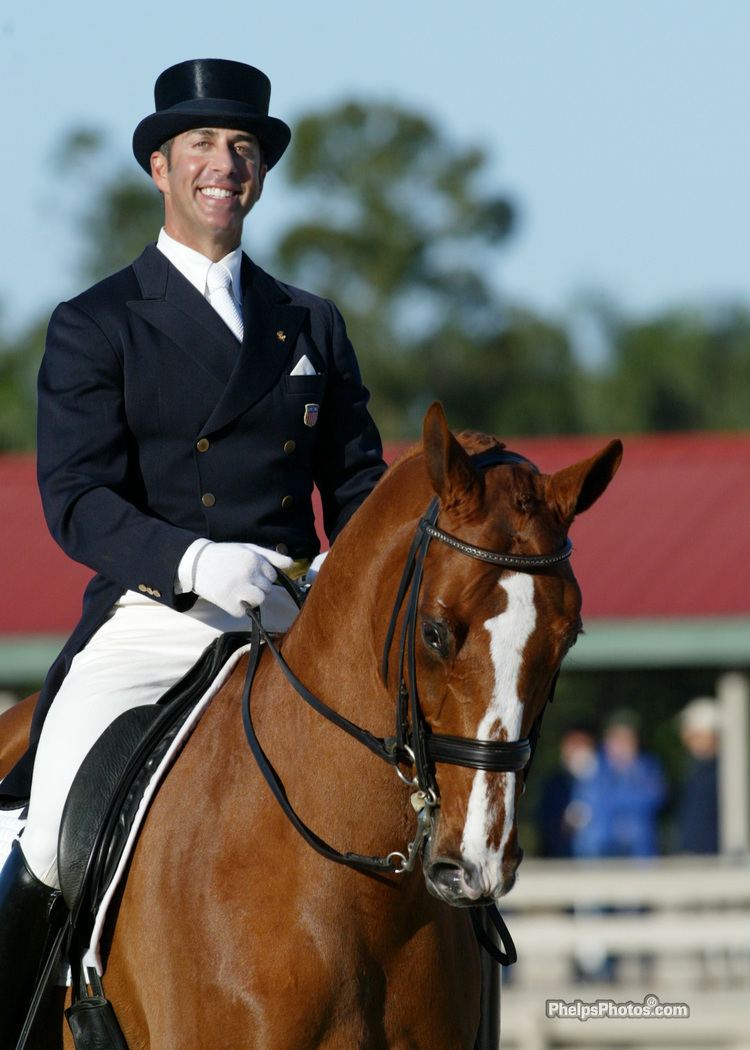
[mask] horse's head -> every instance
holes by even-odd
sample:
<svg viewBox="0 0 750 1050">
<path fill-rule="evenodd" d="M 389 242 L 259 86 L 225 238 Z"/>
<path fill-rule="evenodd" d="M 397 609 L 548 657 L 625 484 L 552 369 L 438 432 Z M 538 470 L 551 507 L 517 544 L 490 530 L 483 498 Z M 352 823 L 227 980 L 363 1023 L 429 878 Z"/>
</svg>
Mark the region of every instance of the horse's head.
<svg viewBox="0 0 750 1050">
<path fill-rule="evenodd" d="M 567 559 L 518 571 L 488 562 L 433 540 L 426 554 L 415 627 L 415 667 L 422 711 L 430 732 L 480 741 L 513 742 L 529 736 L 549 697 L 562 660 L 580 632 L 581 595 Z M 469 455 L 502 445 L 482 435 L 462 434 L 460 442 L 449 431 L 441 407 L 434 404 L 424 420 L 424 457 L 431 485 L 439 499 L 438 527 L 468 545 L 498 553 L 547 556 L 565 550 L 568 529 L 575 516 L 586 509 L 601 495 L 619 466 L 622 444 L 615 440 L 591 458 L 552 475 L 543 475 L 525 460 L 477 469 Z M 502 896 L 512 887 L 522 855 L 516 828 L 516 805 L 524 786 L 524 772 L 490 772 L 437 761 L 435 765 L 440 804 L 435 812 L 423 862 L 427 886 L 438 898 L 456 905 L 482 903 Z"/>
</svg>

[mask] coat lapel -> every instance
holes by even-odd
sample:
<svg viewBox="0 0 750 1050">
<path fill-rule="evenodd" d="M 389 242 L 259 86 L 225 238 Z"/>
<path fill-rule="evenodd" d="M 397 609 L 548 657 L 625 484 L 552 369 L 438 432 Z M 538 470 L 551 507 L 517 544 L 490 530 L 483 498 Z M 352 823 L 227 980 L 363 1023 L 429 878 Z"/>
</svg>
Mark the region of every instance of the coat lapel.
<svg viewBox="0 0 750 1050">
<path fill-rule="evenodd" d="M 212 307 L 154 245 L 149 245 L 133 264 L 143 295 L 142 299 L 128 301 L 128 308 L 152 325 L 180 347 L 197 365 L 223 385 L 227 384 L 240 355 L 240 348 L 234 336 Z"/>
<path fill-rule="evenodd" d="M 291 304 L 288 295 L 277 282 L 243 255 L 242 275 L 244 294 L 243 307 L 244 337 L 240 354 L 228 383 L 222 396 L 202 429 L 203 434 L 220 429 L 261 399 L 279 380 L 292 356 L 297 336 L 309 313 L 308 308 Z"/>
<path fill-rule="evenodd" d="M 205 372 L 212 376 L 223 387 L 201 432 L 210 433 L 220 429 L 261 399 L 278 381 L 292 356 L 297 336 L 309 313 L 307 308 L 291 304 L 288 295 L 275 280 L 244 256 L 242 268 L 244 335 L 241 347 L 213 308 L 152 243 L 133 264 L 143 299 L 128 301 L 128 308 L 147 321 L 180 347 Z"/>
</svg>

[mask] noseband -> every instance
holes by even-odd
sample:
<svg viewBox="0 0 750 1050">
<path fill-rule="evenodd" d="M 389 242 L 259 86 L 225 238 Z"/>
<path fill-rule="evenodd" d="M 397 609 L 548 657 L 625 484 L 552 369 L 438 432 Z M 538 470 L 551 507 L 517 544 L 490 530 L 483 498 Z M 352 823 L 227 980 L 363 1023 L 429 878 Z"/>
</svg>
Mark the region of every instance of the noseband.
<svg viewBox="0 0 750 1050">
<path fill-rule="evenodd" d="M 436 497 L 419 521 L 406 560 L 385 639 L 381 673 L 387 686 L 389 658 L 401 610 L 406 606 L 400 634 L 395 737 L 379 738 L 343 717 L 309 691 L 290 668 L 260 622 L 257 610 L 247 608 L 251 619 L 251 649 L 242 702 L 243 721 L 248 742 L 259 767 L 286 816 L 307 842 L 327 859 L 372 871 L 402 873 L 412 870 L 431 827 L 430 812 L 440 804 L 434 769 L 436 763 L 446 763 L 493 772 L 528 772 L 539 733 L 543 711 L 537 717 L 528 736 L 517 741 L 488 741 L 433 733 L 425 719 L 419 702 L 416 671 L 416 641 L 420 593 L 425 557 L 432 540 L 436 540 L 469 557 L 518 572 L 537 573 L 568 559 L 573 549 L 569 539 L 552 555 L 507 554 L 474 546 L 436 527 L 440 503 Z M 252 681 L 259 661 L 262 638 L 267 644 L 288 681 L 312 708 L 350 735 L 383 760 L 395 766 L 400 777 L 415 790 L 411 799 L 418 814 L 418 831 L 406 854 L 394 852 L 385 857 L 371 857 L 349 852 L 339 852 L 325 842 L 300 819 L 289 802 L 281 780 L 262 749 L 252 723 L 250 703 Z M 474 468 L 485 470 L 495 466 L 522 464 L 537 470 L 526 458 L 498 447 L 470 456 Z M 294 585 L 279 573 L 279 581 L 300 604 Z M 414 775 L 411 779 L 401 771 L 400 766 L 414 766 Z"/>
</svg>

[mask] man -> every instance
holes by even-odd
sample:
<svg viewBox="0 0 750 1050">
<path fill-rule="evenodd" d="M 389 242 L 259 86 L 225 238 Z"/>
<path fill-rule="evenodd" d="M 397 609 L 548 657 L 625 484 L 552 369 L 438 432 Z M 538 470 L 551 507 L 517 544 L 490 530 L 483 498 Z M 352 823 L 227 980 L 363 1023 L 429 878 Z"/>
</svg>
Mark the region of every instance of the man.
<svg viewBox="0 0 750 1050">
<path fill-rule="evenodd" d="M 571 845 L 574 857 L 656 856 L 659 852 L 657 819 L 666 797 L 666 785 L 660 762 L 656 756 L 641 749 L 638 714 L 630 709 L 614 711 L 605 725 L 601 747 L 589 776 L 579 786 L 578 797 L 588 819 L 580 825 Z"/>
<path fill-rule="evenodd" d="M 715 699 L 710 697 L 697 697 L 689 702 L 679 715 L 680 736 L 686 752 L 684 770 L 677 801 L 676 827 L 678 852 L 701 854 L 714 854 L 719 852 L 719 806 L 718 797 L 719 757 L 722 727 L 720 709 Z"/>
<path fill-rule="evenodd" d="M 245 607 L 262 605 L 266 627 L 284 629 L 293 615 L 283 594 L 268 598 L 277 569 L 304 571 L 319 549 L 311 504 L 313 482 L 321 492 L 326 532 L 332 542 L 385 470 L 379 438 L 342 319 L 333 304 L 274 280 L 241 253 L 242 222 L 261 195 L 267 171 L 277 163 L 291 138 L 288 126 L 268 113 L 270 82 L 261 71 L 241 63 L 210 59 L 183 62 L 162 73 L 155 86 L 156 110 L 134 131 L 133 152 L 163 196 L 165 220 L 160 236 L 133 264 L 56 309 L 51 321 L 39 381 L 38 470 L 44 509 L 51 531 L 66 552 L 97 572 L 86 591 L 82 619 L 49 674 L 36 711 L 29 752 L 2 784 L 4 796 L 27 797 L 34 760 L 27 827 L 0 875 L 0 1029 L 4 1037 L 18 1029 L 47 935 L 47 912 L 57 896 L 56 844 L 63 803 L 77 767 L 101 731 L 122 711 L 157 700 L 221 631 L 247 627 Z"/>
</svg>

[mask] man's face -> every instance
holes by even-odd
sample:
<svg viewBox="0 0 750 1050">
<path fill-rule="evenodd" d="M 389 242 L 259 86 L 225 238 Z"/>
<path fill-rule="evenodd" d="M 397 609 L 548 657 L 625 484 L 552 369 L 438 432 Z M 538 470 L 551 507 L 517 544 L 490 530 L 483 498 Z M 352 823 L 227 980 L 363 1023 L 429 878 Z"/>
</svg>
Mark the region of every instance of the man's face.
<svg viewBox="0 0 750 1050">
<path fill-rule="evenodd" d="M 217 128 L 202 128 L 183 133 L 172 139 L 169 160 L 159 151 L 151 156 L 152 175 L 165 200 L 165 231 L 176 239 L 210 257 L 219 258 L 239 245 L 244 219 L 261 194 L 266 165 L 262 165 L 259 144 L 253 135 L 242 131 Z"/>
</svg>

